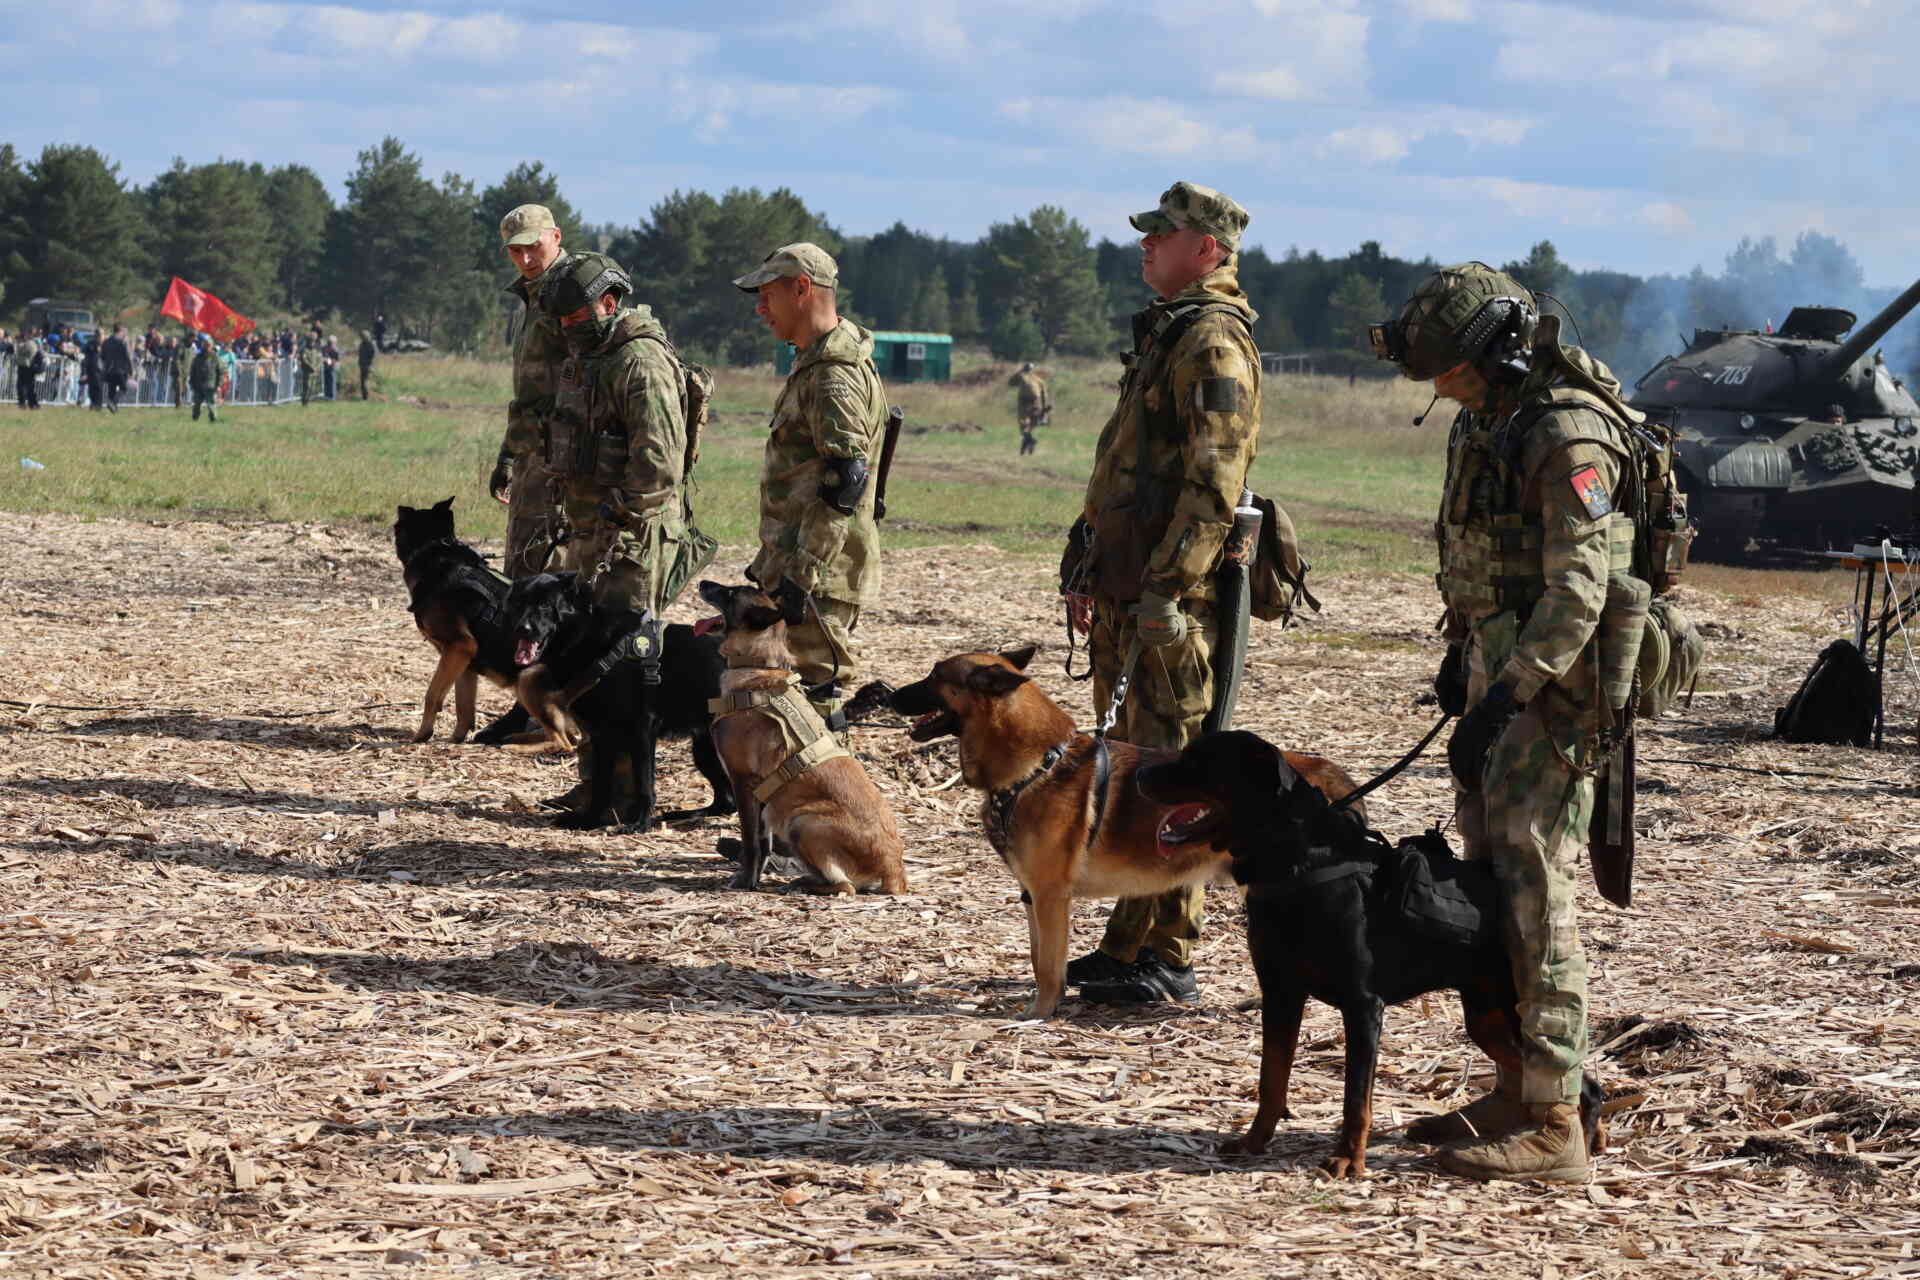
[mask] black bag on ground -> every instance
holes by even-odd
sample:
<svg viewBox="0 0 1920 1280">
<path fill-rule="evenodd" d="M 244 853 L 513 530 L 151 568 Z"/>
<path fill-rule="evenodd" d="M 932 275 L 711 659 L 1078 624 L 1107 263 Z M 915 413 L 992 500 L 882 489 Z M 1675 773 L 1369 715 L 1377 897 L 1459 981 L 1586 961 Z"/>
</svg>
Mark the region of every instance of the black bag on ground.
<svg viewBox="0 0 1920 1280">
<path fill-rule="evenodd" d="M 1488 861 L 1455 858 L 1443 835 L 1431 828 L 1421 836 L 1405 838 L 1396 846 L 1397 865 L 1386 879 L 1387 905 L 1417 932 L 1439 944 L 1498 947 L 1504 944 L 1498 911 L 1499 889 Z"/>
<path fill-rule="evenodd" d="M 1870 747 L 1878 703 L 1878 681 L 1860 651 L 1850 640 L 1836 640 L 1819 655 L 1795 694 L 1775 715 L 1775 737 L 1794 743 L 1817 743 Z"/>
</svg>

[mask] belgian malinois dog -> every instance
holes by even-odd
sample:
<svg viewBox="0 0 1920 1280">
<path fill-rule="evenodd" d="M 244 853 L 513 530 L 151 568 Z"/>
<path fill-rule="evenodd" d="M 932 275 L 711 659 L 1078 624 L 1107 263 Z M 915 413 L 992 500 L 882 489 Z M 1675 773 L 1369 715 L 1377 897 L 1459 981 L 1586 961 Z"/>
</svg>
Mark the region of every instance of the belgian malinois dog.
<svg viewBox="0 0 1920 1280">
<path fill-rule="evenodd" d="M 1072 899 L 1150 896 L 1226 876 L 1225 821 L 1201 805 L 1171 806 L 1147 800 L 1135 785 L 1135 771 L 1146 764 L 1178 757 L 1174 749 L 1144 748 L 1075 731 L 1074 721 L 1024 674 L 1037 645 L 999 653 L 973 652 L 946 658 L 925 679 L 895 691 L 890 704 L 897 712 L 918 717 L 909 734 L 916 742 L 958 736 L 963 781 L 986 795 L 981 814 L 987 837 L 1022 885 L 1037 991 L 1026 1018 L 1052 1016 L 1063 994 Z M 1286 752 L 1290 767 L 1335 799 L 1356 786 L 1344 770 L 1321 757 Z"/>
<path fill-rule="evenodd" d="M 722 698 L 734 697 L 744 705 L 716 711 L 711 730 L 714 743 L 731 779 L 739 809 L 742 845 L 741 865 L 731 887 L 755 889 L 776 841 L 809 866 L 812 874 L 794 883 L 815 894 L 851 894 L 864 887 L 895 895 L 908 891 L 903 861 L 904 846 L 888 803 L 857 760 L 827 737 L 814 739 L 834 754 L 810 764 L 798 754 L 797 728 L 770 705 L 747 705 L 758 695 L 804 699 L 793 680 L 795 660 L 785 640 L 789 623 L 798 622 L 756 586 L 731 587 L 704 580 L 699 585 L 700 596 L 721 614 L 696 628 L 702 635 L 717 625 L 725 630 L 718 651 L 727 664 L 720 681 Z M 797 762 L 783 782 L 774 779 L 788 762 Z M 825 736 L 825 725 L 815 720 L 804 726 Z"/>
</svg>

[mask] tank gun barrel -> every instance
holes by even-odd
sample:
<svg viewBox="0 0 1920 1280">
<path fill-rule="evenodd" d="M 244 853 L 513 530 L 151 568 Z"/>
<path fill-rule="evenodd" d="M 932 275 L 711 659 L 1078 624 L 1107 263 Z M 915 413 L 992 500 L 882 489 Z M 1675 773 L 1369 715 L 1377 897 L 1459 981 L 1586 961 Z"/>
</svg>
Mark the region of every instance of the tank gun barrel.
<svg viewBox="0 0 1920 1280">
<path fill-rule="evenodd" d="M 1827 358 L 1821 367 L 1821 376 L 1830 379 L 1838 378 L 1863 354 L 1920 303 L 1920 281 L 1916 281 L 1888 306 L 1855 332 Z"/>
</svg>

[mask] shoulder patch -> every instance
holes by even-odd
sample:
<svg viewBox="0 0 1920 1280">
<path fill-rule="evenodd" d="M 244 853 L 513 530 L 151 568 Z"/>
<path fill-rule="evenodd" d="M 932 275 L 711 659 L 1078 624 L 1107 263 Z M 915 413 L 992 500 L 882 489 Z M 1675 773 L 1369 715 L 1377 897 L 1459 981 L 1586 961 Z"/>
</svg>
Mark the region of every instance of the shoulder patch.
<svg viewBox="0 0 1920 1280">
<path fill-rule="evenodd" d="M 1595 466 L 1589 464 L 1575 471 L 1568 480 L 1576 498 L 1581 502 L 1591 519 L 1598 519 L 1611 513 L 1614 509 L 1610 497 Z"/>
<path fill-rule="evenodd" d="M 1195 385 L 1197 409 L 1201 412 L 1214 412 L 1233 413 L 1238 411 L 1240 402 L 1238 381 L 1230 377 L 1211 377 L 1198 380 Z"/>
</svg>

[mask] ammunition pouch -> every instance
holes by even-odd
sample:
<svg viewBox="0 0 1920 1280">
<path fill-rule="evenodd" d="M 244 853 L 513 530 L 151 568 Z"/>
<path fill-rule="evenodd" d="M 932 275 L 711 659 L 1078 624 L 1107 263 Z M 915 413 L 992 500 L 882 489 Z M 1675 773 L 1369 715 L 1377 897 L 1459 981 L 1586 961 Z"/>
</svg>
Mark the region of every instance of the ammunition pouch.
<svg viewBox="0 0 1920 1280">
<path fill-rule="evenodd" d="M 625 484 L 630 451 L 628 436 L 622 431 L 606 428 L 595 432 L 583 433 L 581 441 L 584 465 L 578 468 L 579 473 L 591 475 L 594 485 L 615 490 Z"/>
<path fill-rule="evenodd" d="M 1489 861 L 1457 859 L 1438 830 L 1430 829 L 1421 836 L 1402 839 L 1392 854 L 1382 859 L 1386 870 L 1384 893 L 1387 907 L 1415 932 L 1437 944 L 1495 949 L 1504 946 L 1498 884 Z"/>
<path fill-rule="evenodd" d="M 1249 582 L 1251 615 L 1264 621 L 1279 621 L 1284 625 L 1292 621 L 1297 606 L 1303 602 L 1316 613 L 1321 611 L 1321 604 L 1304 582 L 1311 565 L 1300 554 L 1297 532 L 1288 514 L 1272 499 L 1255 494 L 1252 502 L 1261 512 L 1261 522 Z"/>
</svg>

